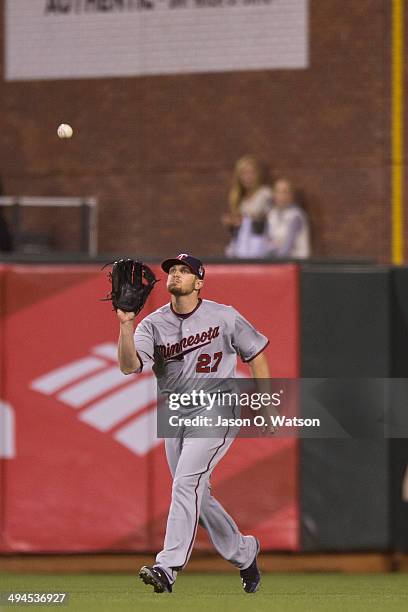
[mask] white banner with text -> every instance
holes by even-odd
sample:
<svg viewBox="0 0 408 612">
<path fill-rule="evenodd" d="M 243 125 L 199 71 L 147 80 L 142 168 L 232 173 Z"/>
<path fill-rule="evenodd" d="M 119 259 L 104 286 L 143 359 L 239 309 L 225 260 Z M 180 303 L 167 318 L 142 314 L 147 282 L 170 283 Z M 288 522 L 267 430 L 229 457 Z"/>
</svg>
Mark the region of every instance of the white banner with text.
<svg viewBox="0 0 408 612">
<path fill-rule="evenodd" d="M 305 69 L 308 65 L 308 0 L 5 0 L 5 80 L 66 79 L 218 72 L 244 70 L 286 69 Z"/>
</svg>

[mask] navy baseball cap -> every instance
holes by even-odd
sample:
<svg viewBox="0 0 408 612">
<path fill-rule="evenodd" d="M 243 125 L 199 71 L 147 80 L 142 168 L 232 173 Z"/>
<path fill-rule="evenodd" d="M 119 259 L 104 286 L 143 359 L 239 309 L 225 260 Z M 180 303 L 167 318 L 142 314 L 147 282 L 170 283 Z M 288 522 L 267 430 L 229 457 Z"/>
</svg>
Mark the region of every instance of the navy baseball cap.
<svg viewBox="0 0 408 612">
<path fill-rule="evenodd" d="M 204 279 L 205 271 L 204 267 L 202 263 L 199 259 L 185 253 L 181 253 L 175 258 L 171 258 L 166 260 L 162 262 L 161 267 L 164 272 L 169 273 L 170 268 L 174 265 L 178 265 L 183 264 L 189 267 L 194 274 L 201 280 Z"/>
</svg>

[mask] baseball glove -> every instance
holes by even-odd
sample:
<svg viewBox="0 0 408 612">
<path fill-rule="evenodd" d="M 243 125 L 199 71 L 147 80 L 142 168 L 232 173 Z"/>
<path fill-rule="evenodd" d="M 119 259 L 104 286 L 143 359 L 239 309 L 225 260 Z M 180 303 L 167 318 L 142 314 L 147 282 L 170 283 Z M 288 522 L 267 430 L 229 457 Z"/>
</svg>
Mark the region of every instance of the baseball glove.
<svg viewBox="0 0 408 612">
<path fill-rule="evenodd" d="M 113 263 L 112 268 L 108 275 L 112 288 L 105 300 L 111 300 L 114 310 L 120 309 L 126 312 L 133 312 L 137 314 L 141 311 L 145 303 L 157 280 L 151 269 L 145 264 L 139 261 L 127 258 L 128 259 L 121 259 Z"/>
</svg>

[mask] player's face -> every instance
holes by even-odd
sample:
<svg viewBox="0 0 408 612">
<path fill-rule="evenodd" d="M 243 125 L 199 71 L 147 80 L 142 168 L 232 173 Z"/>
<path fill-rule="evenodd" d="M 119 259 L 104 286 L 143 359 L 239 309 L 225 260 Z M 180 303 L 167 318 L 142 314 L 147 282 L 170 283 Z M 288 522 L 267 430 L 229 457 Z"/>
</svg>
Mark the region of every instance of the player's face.
<svg viewBox="0 0 408 612">
<path fill-rule="evenodd" d="M 194 275 L 189 267 L 181 264 L 182 265 L 175 265 L 170 268 L 167 280 L 167 290 L 173 295 L 178 296 L 189 295 L 200 288 L 201 288 L 201 281 Z"/>
</svg>

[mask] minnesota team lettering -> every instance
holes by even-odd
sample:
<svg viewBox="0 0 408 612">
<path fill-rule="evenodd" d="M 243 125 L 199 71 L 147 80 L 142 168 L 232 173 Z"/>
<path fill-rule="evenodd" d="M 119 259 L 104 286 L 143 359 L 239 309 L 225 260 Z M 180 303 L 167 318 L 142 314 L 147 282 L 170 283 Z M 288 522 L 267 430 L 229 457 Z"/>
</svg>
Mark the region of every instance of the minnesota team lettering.
<svg viewBox="0 0 408 612">
<path fill-rule="evenodd" d="M 219 326 L 211 327 L 206 331 L 200 333 L 194 334 L 182 339 L 178 343 L 163 345 L 158 345 L 157 348 L 162 357 L 166 359 L 179 356 L 183 354 L 210 344 L 213 339 L 219 336 Z"/>
</svg>

